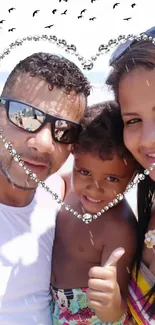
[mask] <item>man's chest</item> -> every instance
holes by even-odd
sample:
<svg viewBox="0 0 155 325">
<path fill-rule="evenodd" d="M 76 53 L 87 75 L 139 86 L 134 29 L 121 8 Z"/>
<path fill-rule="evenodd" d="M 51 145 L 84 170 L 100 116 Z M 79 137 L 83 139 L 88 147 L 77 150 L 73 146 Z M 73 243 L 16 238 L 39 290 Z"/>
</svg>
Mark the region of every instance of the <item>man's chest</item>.
<svg viewBox="0 0 155 325">
<path fill-rule="evenodd" d="M 7 302 L 16 301 L 22 299 L 28 299 L 25 297 L 32 297 L 39 292 L 47 292 L 49 287 L 51 268 L 52 249 L 55 230 L 55 220 L 49 210 L 41 207 L 38 209 L 34 208 L 33 212 L 21 215 L 20 214 L 12 215 L 9 212 L 4 214 L 0 211 L 0 301 Z"/>
</svg>

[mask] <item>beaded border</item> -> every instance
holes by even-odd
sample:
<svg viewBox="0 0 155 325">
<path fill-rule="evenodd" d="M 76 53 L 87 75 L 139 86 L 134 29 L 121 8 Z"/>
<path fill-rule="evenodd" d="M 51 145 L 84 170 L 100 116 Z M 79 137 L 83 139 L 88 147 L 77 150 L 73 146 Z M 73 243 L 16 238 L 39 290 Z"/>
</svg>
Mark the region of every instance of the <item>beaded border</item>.
<svg viewBox="0 0 155 325">
<path fill-rule="evenodd" d="M 155 38 L 145 35 L 147 34 L 135 35 L 131 34 L 125 35 L 119 35 L 118 38 L 114 39 L 110 39 L 107 44 L 101 44 L 98 48 L 96 54 L 89 59 L 88 60 L 86 59 L 77 52 L 77 47 L 73 44 L 68 44 L 66 40 L 64 39 L 60 39 L 55 35 L 51 35 L 44 34 L 40 35 L 31 35 L 18 39 L 11 43 L 10 44 L 0 55 L 0 61 L 1 61 L 15 48 L 23 45 L 24 42 L 29 41 L 33 41 L 37 42 L 41 40 L 50 42 L 51 43 L 55 44 L 60 48 L 64 48 L 65 52 L 69 54 L 74 55 L 78 59 L 82 66 L 83 70 L 92 70 L 94 66 L 94 62 L 98 59 L 99 56 L 104 55 L 108 53 L 112 47 L 119 45 L 121 42 L 125 42 L 127 40 L 132 40 L 134 39 L 138 41 L 143 39 L 144 40 L 150 40 L 154 45 L 155 43 Z"/>
<path fill-rule="evenodd" d="M 58 197 L 57 193 L 55 193 L 47 186 L 45 182 L 39 180 L 36 174 L 32 173 L 32 171 L 26 167 L 25 163 L 21 159 L 14 148 L 13 149 L 12 143 L 7 141 L 3 136 L 3 130 L 4 129 L 0 128 L 0 140 L 3 142 L 4 146 L 11 156 L 13 156 L 14 161 L 18 162 L 20 166 L 24 168 L 26 174 L 40 186 L 44 188 L 52 197 L 59 204 L 76 217 L 81 220 L 86 224 L 88 224 L 99 217 L 104 213 L 114 206 L 120 201 L 123 200 L 124 196 L 141 181 L 144 180 L 147 175 L 149 175 L 155 166 L 154 162 L 149 168 L 144 170 L 144 174 L 139 174 L 137 181 L 133 181 L 127 186 L 125 191 L 121 194 L 117 194 L 115 199 L 111 202 L 104 206 L 102 210 L 93 215 L 86 213 L 83 215 L 80 214 L 64 202 Z M 16 40 L 15 42 L 10 44 L 8 48 L 4 50 L 2 54 L 0 54 L 0 61 L 4 59 L 6 55 L 10 53 L 12 49 L 23 44 L 23 42 L 28 41 L 32 41 L 47 40 L 50 42 L 57 44 L 57 46 L 64 48 L 67 53 L 75 55 L 81 63 L 84 70 L 90 70 L 94 67 L 94 63 L 100 55 L 103 55 L 110 51 L 110 48 L 114 46 L 119 45 L 120 43 L 130 39 L 134 39 L 138 41 L 142 40 L 148 40 L 155 44 L 155 38 L 147 36 L 146 34 L 136 35 L 130 34 L 126 36 L 121 34 L 117 39 L 110 39 L 107 45 L 101 44 L 98 49 L 98 51 L 95 56 L 91 57 L 88 61 L 83 57 L 78 54 L 77 51 L 76 46 L 72 44 L 68 45 L 64 39 L 59 39 L 54 35 L 44 35 L 28 36 L 21 39 Z"/>
<path fill-rule="evenodd" d="M 144 174 L 139 174 L 138 176 L 138 180 L 132 182 L 127 186 L 125 191 L 121 194 L 121 193 L 117 194 L 115 199 L 111 202 L 108 203 L 108 205 L 104 206 L 102 210 L 93 215 L 89 214 L 91 213 L 86 213 L 83 215 L 80 214 L 64 202 L 58 197 L 57 193 L 55 193 L 47 186 L 45 182 L 39 180 L 39 179 L 36 174 L 32 172 L 29 168 L 27 168 L 25 163 L 24 162 L 17 153 L 15 149 L 13 148 L 12 143 L 7 141 L 7 139 L 3 137 L 3 131 L 0 127 L 0 139 L 3 143 L 5 148 L 9 153 L 13 157 L 14 161 L 18 162 L 21 167 L 23 167 L 24 170 L 27 175 L 39 185 L 45 189 L 45 191 L 49 192 L 54 200 L 56 200 L 58 204 L 59 204 L 72 214 L 79 219 L 80 219 L 86 224 L 88 224 L 99 217 L 104 213 L 117 204 L 118 204 L 119 201 L 123 200 L 124 196 L 141 181 L 145 179 L 145 176 L 149 175 L 150 171 L 152 171 L 155 166 L 154 162 L 149 168 L 144 170 Z"/>
</svg>

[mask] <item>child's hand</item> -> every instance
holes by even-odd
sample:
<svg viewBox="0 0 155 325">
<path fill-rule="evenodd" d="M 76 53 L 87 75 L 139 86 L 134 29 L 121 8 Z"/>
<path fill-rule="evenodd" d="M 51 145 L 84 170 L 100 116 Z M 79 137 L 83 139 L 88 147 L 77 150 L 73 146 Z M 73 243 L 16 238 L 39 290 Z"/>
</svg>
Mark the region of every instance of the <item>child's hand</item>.
<svg viewBox="0 0 155 325">
<path fill-rule="evenodd" d="M 89 289 L 88 292 L 89 304 L 95 311 L 98 317 L 104 318 L 107 312 L 113 314 L 113 311 L 117 310 L 121 309 L 122 300 L 118 283 L 117 282 L 117 264 L 120 258 L 124 255 L 125 251 L 123 248 L 118 248 L 113 251 L 109 258 L 103 266 L 102 266 L 92 267 L 89 271 L 89 278 L 88 285 Z M 103 320 L 105 319 L 100 319 Z"/>
</svg>

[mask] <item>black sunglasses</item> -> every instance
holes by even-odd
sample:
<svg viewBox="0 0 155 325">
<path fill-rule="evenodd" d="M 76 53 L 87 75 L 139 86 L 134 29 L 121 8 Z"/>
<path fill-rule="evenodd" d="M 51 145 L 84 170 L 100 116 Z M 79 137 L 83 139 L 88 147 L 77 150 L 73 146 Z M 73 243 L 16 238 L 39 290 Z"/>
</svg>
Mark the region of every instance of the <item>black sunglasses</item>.
<svg viewBox="0 0 155 325">
<path fill-rule="evenodd" d="M 127 41 L 119 45 L 113 53 L 111 57 L 109 62 L 110 66 L 111 66 L 121 58 L 125 53 L 129 48 L 130 50 L 131 45 L 137 42 L 137 40 L 133 39 L 134 40 L 130 40 L 128 39 Z M 140 34 L 140 35 L 144 34 L 148 36 L 149 37 L 155 37 L 155 26 L 146 31 Z"/>
<path fill-rule="evenodd" d="M 8 120 L 13 124 L 18 127 L 28 132 L 35 133 L 42 129 L 46 123 L 51 123 L 51 130 L 54 141 L 66 144 L 70 144 L 76 141 L 81 130 L 81 124 L 65 119 L 53 116 L 46 113 L 35 107 L 17 100 L 11 99 L 4 97 L 0 98 L 0 103 L 6 108 Z"/>
</svg>

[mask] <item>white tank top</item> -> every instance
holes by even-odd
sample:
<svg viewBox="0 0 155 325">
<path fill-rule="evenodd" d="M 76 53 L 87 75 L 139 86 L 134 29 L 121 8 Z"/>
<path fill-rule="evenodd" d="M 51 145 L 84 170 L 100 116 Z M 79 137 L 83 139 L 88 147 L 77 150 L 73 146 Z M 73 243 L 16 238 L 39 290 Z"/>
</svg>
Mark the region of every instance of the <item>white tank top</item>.
<svg viewBox="0 0 155 325">
<path fill-rule="evenodd" d="M 49 304 L 51 298 L 49 290 L 51 267 L 52 248 L 53 244 L 55 229 L 55 222 L 57 213 L 60 206 L 51 197 L 51 195 L 41 188 L 38 188 L 35 196 L 33 200 L 28 206 L 19 208 L 15 207 L 11 207 L 0 204 L 0 325 L 51 325 L 51 320 Z M 60 180 L 57 176 L 53 175 L 46 181 L 51 189 L 53 189 L 60 197 L 61 189 L 61 184 Z"/>
</svg>

